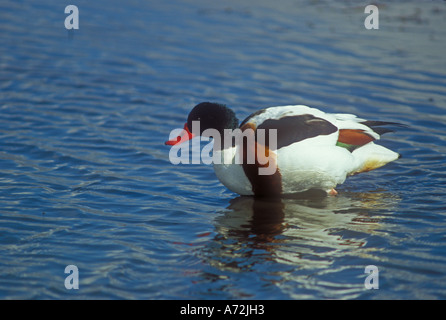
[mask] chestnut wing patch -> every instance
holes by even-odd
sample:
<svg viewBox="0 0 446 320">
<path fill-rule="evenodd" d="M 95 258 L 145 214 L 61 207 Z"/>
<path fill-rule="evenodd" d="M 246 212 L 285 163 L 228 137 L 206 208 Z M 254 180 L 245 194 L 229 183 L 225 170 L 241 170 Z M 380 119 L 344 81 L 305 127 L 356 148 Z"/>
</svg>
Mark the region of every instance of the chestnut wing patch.
<svg viewBox="0 0 446 320">
<path fill-rule="evenodd" d="M 269 137 L 269 129 L 277 129 L 277 149 L 284 147 L 303 140 L 321 135 L 328 135 L 337 131 L 337 127 L 328 121 L 308 114 L 303 115 L 288 116 L 278 119 L 269 119 L 260 124 L 256 129 L 265 129 L 265 141 L 268 145 Z"/>
<path fill-rule="evenodd" d="M 336 145 L 347 149 L 351 152 L 360 147 L 370 142 L 375 140 L 375 138 L 360 129 L 339 129 L 339 135 L 338 140 Z"/>
</svg>

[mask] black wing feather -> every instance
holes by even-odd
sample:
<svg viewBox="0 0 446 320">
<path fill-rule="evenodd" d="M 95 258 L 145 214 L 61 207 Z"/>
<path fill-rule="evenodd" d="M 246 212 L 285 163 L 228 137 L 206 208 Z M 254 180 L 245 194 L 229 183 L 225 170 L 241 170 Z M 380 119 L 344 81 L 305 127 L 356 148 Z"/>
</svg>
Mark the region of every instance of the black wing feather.
<svg viewBox="0 0 446 320">
<path fill-rule="evenodd" d="M 278 119 L 270 119 L 266 120 L 257 127 L 257 129 L 265 129 L 265 140 L 267 144 L 269 140 L 269 129 L 277 129 L 277 149 L 284 147 L 303 140 L 321 135 L 328 135 L 338 130 L 338 128 L 328 121 L 305 113 L 304 115 L 288 116 Z"/>
</svg>

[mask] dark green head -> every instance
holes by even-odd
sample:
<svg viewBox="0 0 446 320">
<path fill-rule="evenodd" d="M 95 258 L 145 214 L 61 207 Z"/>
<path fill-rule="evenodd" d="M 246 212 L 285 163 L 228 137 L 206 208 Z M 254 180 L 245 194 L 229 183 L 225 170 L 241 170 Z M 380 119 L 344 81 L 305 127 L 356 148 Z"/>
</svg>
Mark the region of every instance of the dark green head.
<svg viewBox="0 0 446 320">
<path fill-rule="evenodd" d="M 206 102 L 202 102 L 194 107 L 188 115 L 187 124 L 188 130 L 193 131 L 192 124 L 193 121 L 200 121 L 200 135 L 207 129 L 215 129 L 223 135 L 224 129 L 233 129 L 238 128 L 239 121 L 233 111 L 224 105 L 222 104 Z"/>
<path fill-rule="evenodd" d="M 204 102 L 195 106 L 190 112 L 182 134 L 176 138 L 165 142 L 166 145 L 176 145 L 187 141 L 198 135 L 202 135 L 205 130 L 210 129 L 215 129 L 220 133 L 220 137 L 224 137 L 224 129 L 234 129 L 238 128 L 238 124 L 239 122 L 234 112 L 222 104 Z M 193 127 L 193 122 L 198 120 L 200 124 L 199 129 Z"/>
</svg>

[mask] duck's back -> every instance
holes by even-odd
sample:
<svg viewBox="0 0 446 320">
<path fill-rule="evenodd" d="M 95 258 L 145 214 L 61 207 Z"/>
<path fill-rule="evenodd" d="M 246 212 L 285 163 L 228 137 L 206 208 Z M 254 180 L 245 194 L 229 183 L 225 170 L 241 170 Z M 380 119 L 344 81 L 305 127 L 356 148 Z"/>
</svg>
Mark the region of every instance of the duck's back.
<svg viewBox="0 0 446 320">
<path fill-rule="evenodd" d="M 242 131 L 249 129 L 254 130 L 259 133 L 262 128 L 268 137 L 261 140 L 270 156 L 276 168 L 272 172 L 273 177 L 259 177 L 259 171 L 255 169 L 256 165 L 262 167 L 258 163 L 250 164 L 245 163 L 216 166 L 216 173 L 223 184 L 233 191 L 245 195 L 262 193 L 264 189 L 266 193 L 283 194 L 301 192 L 310 189 L 321 189 L 329 192 L 338 184 L 343 183 L 348 175 L 372 170 L 398 158 L 398 154 L 388 149 L 372 143 L 380 138 L 380 134 L 374 130 L 373 125 L 378 128 L 386 122 L 367 121 L 350 114 L 329 114 L 317 109 L 302 105 L 274 107 L 259 110 L 248 117 L 239 125 Z M 247 152 L 260 149 L 257 138 L 255 148 L 239 147 L 238 151 L 242 150 Z M 230 152 L 236 157 L 237 147 L 223 152 Z M 276 140 L 271 144 L 271 134 Z M 273 189 L 270 184 L 274 185 Z"/>
</svg>

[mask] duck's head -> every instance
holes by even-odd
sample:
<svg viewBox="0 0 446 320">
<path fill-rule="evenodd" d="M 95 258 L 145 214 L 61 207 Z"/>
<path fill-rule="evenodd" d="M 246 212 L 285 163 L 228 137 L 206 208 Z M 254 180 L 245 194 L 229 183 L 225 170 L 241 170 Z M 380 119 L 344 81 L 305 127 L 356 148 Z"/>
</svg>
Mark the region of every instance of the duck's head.
<svg viewBox="0 0 446 320">
<path fill-rule="evenodd" d="M 206 136 L 203 132 L 208 129 L 216 129 L 223 137 L 224 129 L 234 129 L 238 127 L 239 120 L 237 118 L 234 112 L 223 104 L 212 103 L 208 102 L 202 102 L 194 107 L 189 114 L 186 122 L 184 126 L 184 133 L 175 139 L 164 142 L 167 145 L 174 145 L 182 143 L 191 139 L 197 135 L 201 135 Z M 195 121 L 199 121 L 200 125 L 197 131 L 193 126 Z"/>
</svg>

